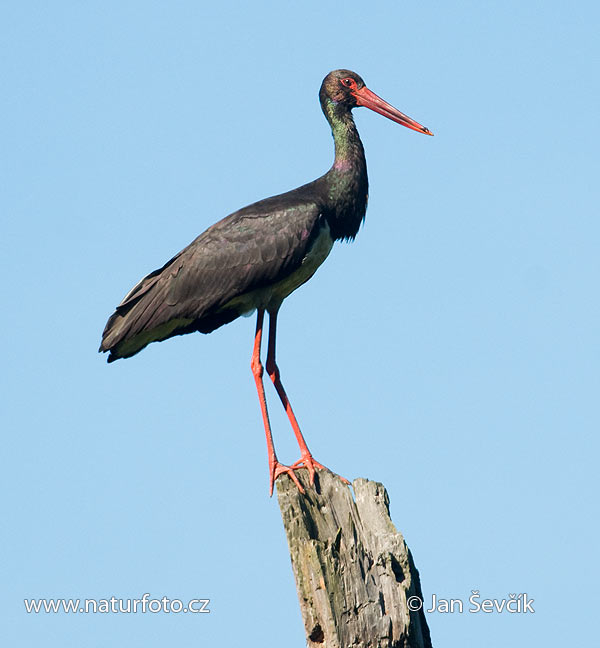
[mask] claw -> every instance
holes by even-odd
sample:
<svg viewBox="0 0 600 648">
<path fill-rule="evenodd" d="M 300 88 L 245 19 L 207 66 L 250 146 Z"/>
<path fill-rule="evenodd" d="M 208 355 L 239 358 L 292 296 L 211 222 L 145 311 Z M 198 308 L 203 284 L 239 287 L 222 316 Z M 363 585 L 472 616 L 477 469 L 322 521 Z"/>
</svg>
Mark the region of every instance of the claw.
<svg viewBox="0 0 600 648">
<path fill-rule="evenodd" d="M 325 470 L 337 476 L 345 485 L 350 485 L 349 481 L 343 477 L 334 473 L 322 464 L 313 459 L 312 454 L 306 454 L 290 466 L 283 465 L 277 462 L 271 466 L 270 497 L 273 493 L 274 485 L 275 480 L 282 474 L 288 474 L 303 495 L 305 491 L 294 472 L 300 468 L 306 468 L 309 473 L 309 480 L 311 485 L 314 485 L 314 479 L 316 470 Z"/>
<path fill-rule="evenodd" d="M 314 459 L 311 454 L 307 454 L 302 457 L 296 462 L 291 467 L 295 469 L 301 466 L 302 463 L 308 470 L 310 477 L 310 483 L 314 486 L 314 477 L 316 469 L 325 470 L 335 475 L 344 483 L 348 485 L 351 483 L 342 476 L 338 475 L 319 462 Z"/>
<path fill-rule="evenodd" d="M 297 476 L 294 471 L 294 467 L 284 465 L 278 462 L 271 467 L 270 492 L 270 496 L 272 496 L 274 488 L 274 482 L 280 475 L 284 474 L 288 474 L 297 487 L 299 491 L 304 495 L 305 491 Z"/>
</svg>

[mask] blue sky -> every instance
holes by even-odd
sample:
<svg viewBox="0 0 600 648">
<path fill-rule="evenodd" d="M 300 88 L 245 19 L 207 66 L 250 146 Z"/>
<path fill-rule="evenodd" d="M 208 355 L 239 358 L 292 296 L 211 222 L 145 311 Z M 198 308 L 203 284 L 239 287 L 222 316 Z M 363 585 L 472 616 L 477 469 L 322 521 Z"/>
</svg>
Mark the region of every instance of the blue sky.
<svg viewBox="0 0 600 648">
<path fill-rule="evenodd" d="M 1 603 L 3 632 L 8 646 L 128 646 L 267 645 L 304 645 L 303 630 L 277 501 L 269 498 L 264 435 L 249 363 L 255 322 L 244 318 L 208 336 L 191 335 L 151 346 L 135 358 L 108 366 L 96 352 L 106 318 L 135 281 L 160 265 L 215 221 L 247 203 L 292 188 L 323 174 L 332 162 L 332 141 L 316 97 L 326 72 L 340 66 L 358 71 L 372 90 L 434 131 L 435 138 L 423 137 L 364 109 L 355 112 L 369 165 L 370 199 L 366 222 L 353 245 L 338 245 L 314 278 L 287 300 L 279 318 L 278 359 L 286 385 L 314 457 L 350 479 L 361 476 L 384 482 L 389 492 L 393 518 L 413 551 L 426 596 L 468 598 L 473 589 L 492 599 L 526 591 L 534 600 L 535 614 L 428 614 L 434 646 L 583 645 L 592 634 L 595 600 L 600 306 L 598 302 L 598 13 L 597 3 L 523 2 L 305 3 L 100 2 L 3 3 L 0 15 L 2 281 L 3 511 Z M 211 598 L 211 614 L 26 615 L 24 597 L 138 598 L 147 591 L 155 598 Z M 267 386 L 277 446 L 285 462 L 298 458 L 293 438 L 271 388 Z"/>
</svg>

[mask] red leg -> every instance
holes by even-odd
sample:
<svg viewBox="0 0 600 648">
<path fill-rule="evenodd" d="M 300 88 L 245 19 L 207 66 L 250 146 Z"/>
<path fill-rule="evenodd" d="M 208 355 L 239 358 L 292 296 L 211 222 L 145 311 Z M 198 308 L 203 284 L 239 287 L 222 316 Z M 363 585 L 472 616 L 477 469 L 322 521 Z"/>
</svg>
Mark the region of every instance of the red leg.
<svg viewBox="0 0 600 648">
<path fill-rule="evenodd" d="M 329 470 L 314 459 L 308 448 L 280 378 L 280 372 L 275 360 L 276 350 L 276 327 L 278 310 L 270 313 L 269 330 L 268 350 L 266 366 L 268 373 L 280 398 L 287 415 L 300 448 L 301 454 L 301 458 L 290 467 L 295 470 L 302 464 L 308 469 L 310 478 L 310 483 L 314 484 L 315 469 Z M 350 484 L 345 478 L 340 477 L 344 483 Z"/>
<path fill-rule="evenodd" d="M 293 468 L 279 463 L 275 452 L 266 402 L 263 382 L 262 378 L 263 374 L 263 367 L 260 359 L 260 355 L 262 336 L 262 329 L 264 317 L 264 309 L 258 309 L 257 322 L 254 346 L 251 362 L 251 366 L 255 381 L 257 390 L 265 429 L 268 453 L 270 481 L 270 495 L 272 495 L 275 481 L 280 474 L 287 473 L 292 479 L 300 491 L 304 493 L 303 488 L 294 472 Z"/>
</svg>

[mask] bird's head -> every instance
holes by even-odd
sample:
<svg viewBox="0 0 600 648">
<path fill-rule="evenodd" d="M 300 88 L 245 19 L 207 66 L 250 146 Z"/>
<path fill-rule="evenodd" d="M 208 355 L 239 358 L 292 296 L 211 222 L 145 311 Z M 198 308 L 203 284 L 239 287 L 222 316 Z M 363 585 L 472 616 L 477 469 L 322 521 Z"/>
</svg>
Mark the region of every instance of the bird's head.
<svg viewBox="0 0 600 648">
<path fill-rule="evenodd" d="M 324 112 L 328 104 L 332 104 L 339 109 L 348 111 L 355 107 L 364 106 L 406 127 L 428 135 L 434 135 L 431 131 L 395 108 L 367 88 L 362 78 L 354 72 L 344 69 L 339 69 L 331 72 L 326 76 L 322 83 L 319 96 Z"/>
</svg>

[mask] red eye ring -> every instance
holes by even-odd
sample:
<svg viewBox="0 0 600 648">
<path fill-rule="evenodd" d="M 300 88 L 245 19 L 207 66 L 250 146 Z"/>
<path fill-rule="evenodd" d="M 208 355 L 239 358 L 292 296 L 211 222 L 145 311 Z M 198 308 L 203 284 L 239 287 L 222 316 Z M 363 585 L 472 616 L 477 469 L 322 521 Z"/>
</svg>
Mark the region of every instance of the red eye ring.
<svg viewBox="0 0 600 648">
<path fill-rule="evenodd" d="M 350 78 L 343 78 L 345 79 L 341 79 L 341 82 L 344 86 L 349 87 L 353 87 L 356 83 L 354 79 Z"/>
</svg>

